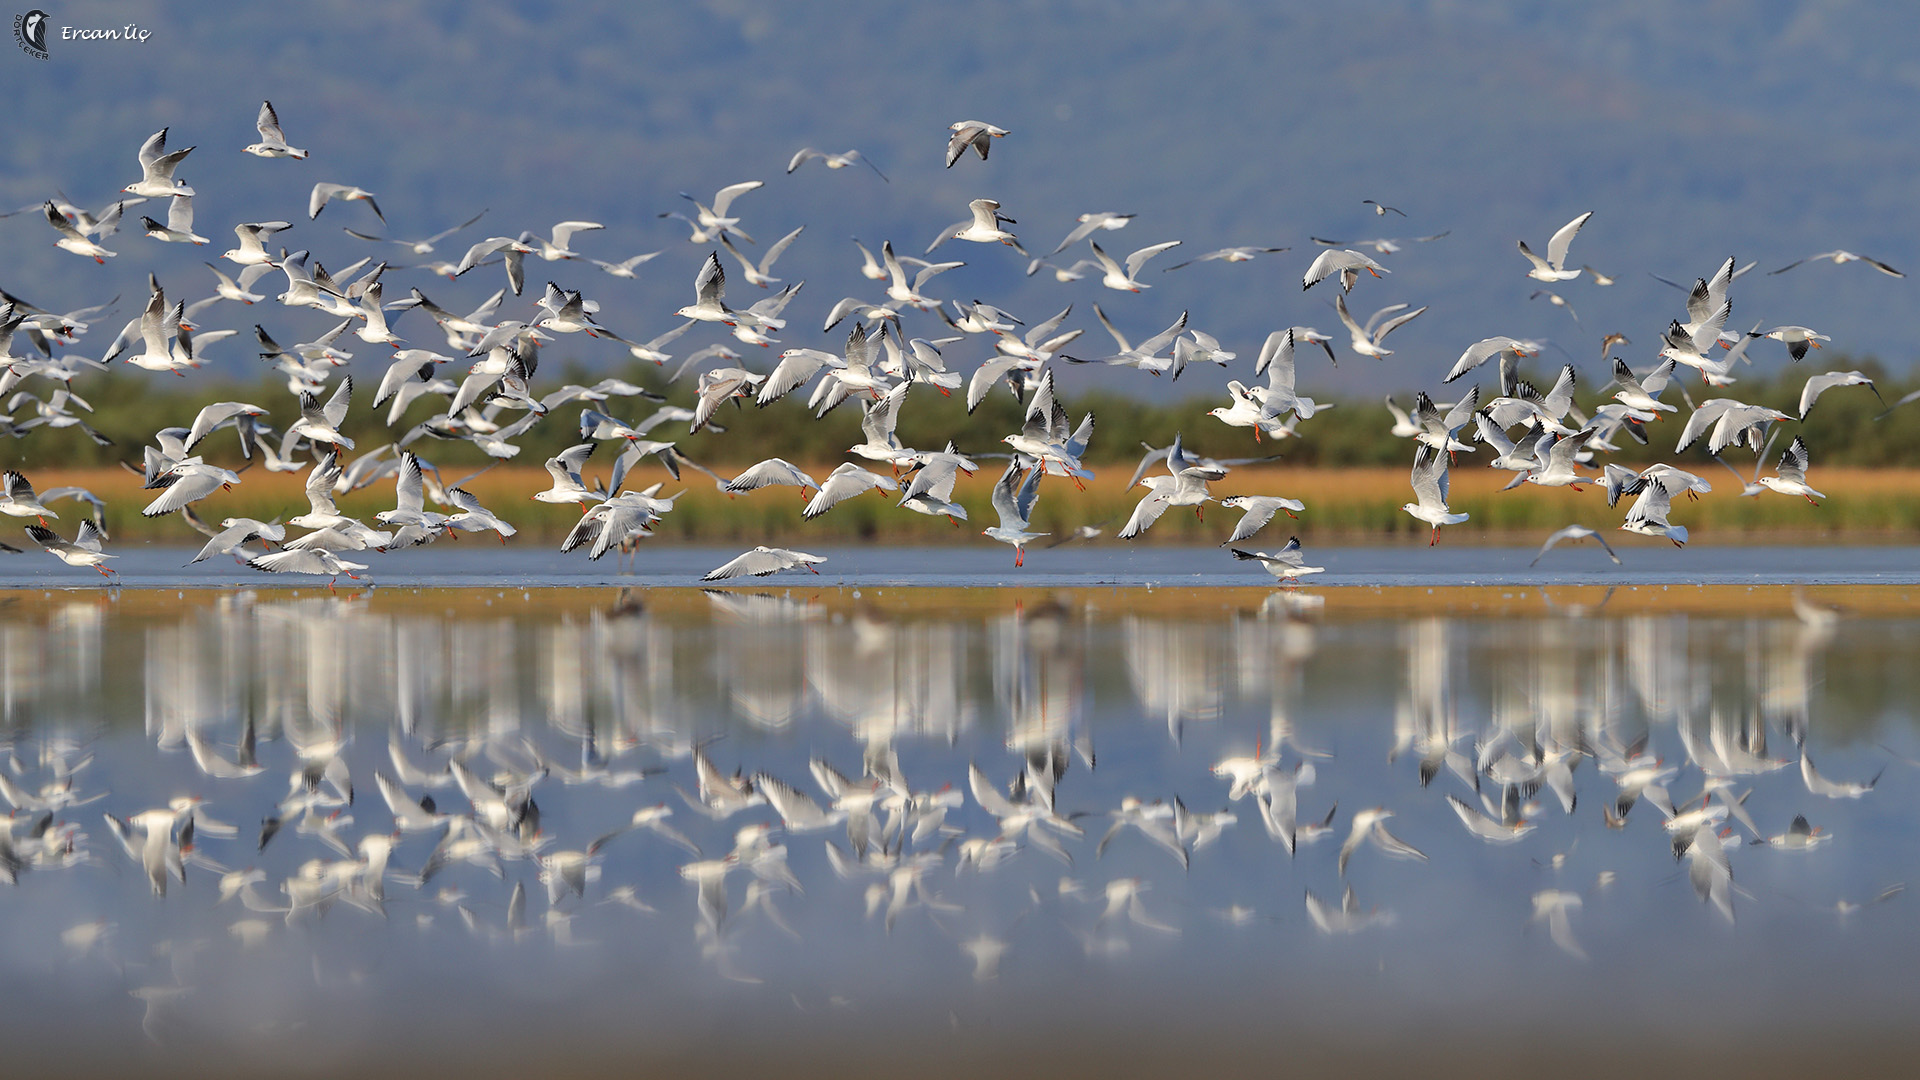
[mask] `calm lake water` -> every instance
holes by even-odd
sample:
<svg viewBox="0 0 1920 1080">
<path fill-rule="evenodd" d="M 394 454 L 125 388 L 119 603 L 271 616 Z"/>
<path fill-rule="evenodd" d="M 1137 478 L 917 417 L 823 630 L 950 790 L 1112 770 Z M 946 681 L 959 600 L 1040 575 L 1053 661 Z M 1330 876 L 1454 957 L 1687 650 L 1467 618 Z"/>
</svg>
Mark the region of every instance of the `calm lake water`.
<svg viewBox="0 0 1920 1080">
<path fill-rule="evenodd" d="M 1902 886 L 1920 874 L 1916 641 L 1920 589 L 1668 584 L 1383 588 L 896 588 L 882 579 L 851 588 L 794 576 L 709 592 L 686 588 L 17 590 L 0 596 L 12 886 L 0 886 L 0 1023 L 14 1068 L 169 1075 L 587 1075 L 775 1068 L 804 1075 L 1257 1072 L 1600 1074 L 1651 1062 L 1773 1075 L 1874 1067 L 1911 1056 L 1920 926 Z M 1738 562 L 1747 549 L 1684 553 Z"/>
</svg>

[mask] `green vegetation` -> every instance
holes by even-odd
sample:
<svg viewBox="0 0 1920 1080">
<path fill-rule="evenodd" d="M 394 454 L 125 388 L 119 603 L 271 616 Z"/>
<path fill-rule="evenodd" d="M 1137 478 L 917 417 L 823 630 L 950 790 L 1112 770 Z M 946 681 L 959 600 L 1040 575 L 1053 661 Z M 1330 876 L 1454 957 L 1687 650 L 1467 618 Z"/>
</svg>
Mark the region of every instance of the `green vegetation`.
<svg viewBox="0 0 1920 1080">
<path fill-rule="evenodd" d="M 1217 401 L 1200 395 L 1170 404 L 1092 392 L 1069 398 L 1073 418 L 1090 409 L 1099 419 L 1088 461 L 1098 474 L 1083 493 L 1062 480 L 1049 481 L 1034 526 L 1061 536 L 1086 523 L 1117 531 L 1139 496 L 1125 488 L 1144 442 L 1163 447 L 1179 432 L 1197 453 L 1221 457 L 1282 456 L 1278 462 L 1242 467 L 1216 493 L 1278 493 L 1307 501 L 1307 514 L 1276 527 L 1311 537 L 1425 537 L 1424 529 L 1404 513 L 1410 445 L 1387 435 L 1387 411 L 1374 401 L 1345 402 L 1301 425 L 1302 438 L 1255 444 L 1249 430 L 1224 427 L 1206 413 Z M 1645 448 L 1625 439 L 1615 460 L 1634 466 L 1664 459 L 1702 471 L 1717 487 L 1705 500 L 1676 504 L 1674 519 L 1703 537 L 1905 536 L 1920 529 L 1920 486 L 1908 470 L 1920 467 L 1920 406 L 1899 410 L 1876 422 L 1881 405 L 1865 388 L 1842 388 L 1824 395 L 1807 424 L 1784 424 L 1771 459 L 1796 432 L 1803 432 L 1813 452 L 1812 483 L 1831 497 L 1819 508 L 1784 497 L 1739 498 L 1731 476 L 1698 447 L 1681 456 L 1671 452 L 1685 414 L 1665 417 Z M 106 497 L 113 538 L 190 542 L 194 537 L 176 517 L 147 521 L 137 511 L 150 497 L 117 463 L 138 464 L 142 444 L 159 427 L 188 424 L 202 404 L 217 400 L 249 400 L 269 407 L 280 429 L 297 416 L 284 384 L 272 381 L 223 386 L 118 372 L 90 380 L 81 390 L 95 408 L 92 422 L 116 444 L 100 448 L 76 430 L 38 429 L 0 445 L 0 465 L 22 468 L 41 489 L 73 482 Z M 772 489 L 730 500 L 697 472 L 667 489 L 688 492 L 658 530 L 662 540 L 691 542 L 856 541 L 935 543 L 970 541 L 993 519 L 989 493 L 1001 463 L 982 458 L 980 474 L 961 483 L 956 497 L 970 512 L 965 527 L 898 510 L 875 494 L 851 500 L 815 522 L 801 521 L 802 498 L 790 489 Z M 527 496 L 548 484 L 540 462 L 577 440 L 577 406 L 566 406 L 528 433 L 515 460 L 495 463 L 469 444 L 427 438 L 412 444 L 450 483 L 486 468 L 466 485 L 534 540 L 558 538 L 577 520 L 577 508 L 531 502 Z M 765 409 L 724 407 L 718 419 L 728 429 L 680 439 L 684 453 L 726 475 L 763 456 L 785 456 L 821 477 L 858 438 L 858 408 L 850 404 L 816 422 L 798 395 Z M 1592 493 L 1531 489 L 1501 492 L 1507 478 L 1462 455 L 1453 477 L 1453 507 L 1472 515 L 1469 524 L 1446 530 L 1441 543 L 1494 534 L 1536 534 L 1574 522 L 1611 530 L 1623 514 Z M 997 391 L 970 417 L 962 400 L 919 386 L 901 420 L 900 435 L 909 445 L 935 447 L 951 440 L 963 451 L 984 455 L 1000 449 L 997 436 L 1019 430 L 1021 409 L 1010 394 Z M 300 476 L 252 468 L 234 490 L 210 497 L 203 516 L 283 517 L 304 507 Z M 346 427 L 364 453 L 434 413 L 431 403 L 418 403 L 392 432 L 368 408 L 372 380 L 365 379 Z M 1216 508 L 1203 520 L 1188 512 L 1169 513 L 1148 536 L 1156 542 L 1218 543 L 1234 515 Z M 1742 380 L 1738 395 L 1793 411 L 1810 364 L 1775 381 Z M 391 489 L 383 483 L 342 500 L 343 511 L 368 516 L 391 505 Z M 212 461 L 239 468 L 235 439 L 221 431 L 199 448 Z M 658 369 L 625 374 L 685 401 L 689 388 L 662 384 Z M 614 399 L 607 411 L 636 420 L 655 407 L 645 401 Z M 563 369 L 538 383 L 546 389 L 595 377 Z M 1731 465 L 1750 475 L 1754 457 L 1742 448 L 1725 454 Z M 612 447 L 589 462 L 588 475 L 605 477 Z M 636 477 L 641 485 L 667 477 L 650 463 Z M 1897 384 L 1882 389 L 1889 401 L 1908 389 Z M 1581 399 L 1589 409 L 1604 399 L 1593 393 Z M 1852 366 L 1839 358 L 1817 370 Z M 684 428 L 656 430 L 671 439 Z"/>
</svg>

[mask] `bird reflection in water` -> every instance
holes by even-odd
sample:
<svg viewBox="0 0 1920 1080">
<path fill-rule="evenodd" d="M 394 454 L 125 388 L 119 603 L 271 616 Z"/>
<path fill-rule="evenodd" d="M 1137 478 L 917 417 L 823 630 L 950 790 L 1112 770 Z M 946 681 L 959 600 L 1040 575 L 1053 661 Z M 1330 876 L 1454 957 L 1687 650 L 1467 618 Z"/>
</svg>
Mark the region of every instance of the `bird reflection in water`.
<svg viewBox="0 0 1920 1080">
<path fill-rule="evenodd" d="M 1102 964 L 1145 985 L 1185 949 L 1249 978 L 1250 955 L 1281 961 L 1322 937 L 1368 939 L 1454 925 L 1465 940 L 1547 952 L 1532 963 L 1588 964 L 1655 921 L 1683 956 L 1707 928 L 1757 909 L 1860 922 L 1901 893 L 1876 855 L 1913 807 L 1876 784 L 1890 757 L 1860 747 L 1912 678 L 1896 655 L 1898 619 L 1841 616 L 1799 600 L 1771 615 L 1549 608 L 1524 616 L 1342 614 L 1338 596 L 1157 608 L 1148 593 L 1077 593 L 944 607 L 915 597 L 717 591 L 621 595 L 599 606 L 568 596 L 501 591 L 490 599 L 238 596 L 127 611 L 106 602 L 11 604 L 0 618 L 8 755 L 0 793 L 14 811 L 0 835 L 0 867 L 27 931 L 54 943 L 75 981 L 124 983 L 126 1030 L 166 1043 L 218 1025 L 218 979 L 349 980 L 398 1001 L 411 969 L 463 941 L 553 951 L 550 969 L 590 973 L 644 954 L 679 980 L 800 988 L 831 984 L 845 1003 L 879 994 L 891 967 L 919 971 L 961 1000 L 979 983 L 1044 986 L 1060 963 Z"/>
</svg>

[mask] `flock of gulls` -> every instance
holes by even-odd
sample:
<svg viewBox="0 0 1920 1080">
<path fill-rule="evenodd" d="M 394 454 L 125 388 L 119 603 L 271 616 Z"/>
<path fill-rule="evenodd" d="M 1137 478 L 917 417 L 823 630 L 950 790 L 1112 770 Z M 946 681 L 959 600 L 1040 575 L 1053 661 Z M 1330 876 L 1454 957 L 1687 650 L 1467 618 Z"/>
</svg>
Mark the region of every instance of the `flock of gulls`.
<svg viewBox="0 0 1920 1080">
<path fill-rule="evenodd" d="M 714 483 L 734 495 L 782 485 L 808 492 L 807 519 L 874 491 L 908 511 L 965 520 L 954 486 L 991 457 L 1008 461 L 991 490 L 998 523 L 981 531 L 1024 558 L 1043 481 L 1084 487 L 1093 415 L 1074 422 L 1054 383 L 1058 363 L 1126 366 L 1175 379 L 1194 365 L 1232 366 L 1240 357 L 1181 313 L 1160 333 L 1135 343 L 1092 304 L 1115 349 L 1104 355 L 1067 324 L 1075 304 L 1031 325 L 1000 307 L 931 296 L 939 275 L 966 264 L 932 259 L 950 241 L 1014 249 L 1028 259 L 1027 272 L 1137 295 L 1151 288 L 1150 264 L 1181 241 L 1152 242 L 1118 258 L 1104 248 L 1136 215 L 1090 211 L 1046 254 L 1030 256 L 996 199 L 980 198 L 917 255 L 858 246 L 873 292 L 813 311 L 825 330 L 850 325 L 842 351 L 787 347 L 759 371 L 733 345 L 774 347 L 803 284 L 773 275 L 803 224 L 757 253 L 742 212 L 764 181 L 746 180 L 659 216 L 682 219 L 706 254 L 675 326 L 635 331 L 655 315 L 595 297 L 579 266 L 632 280 L 660 251 L 606 262 L 574 250 L 603 224 L 580 220 L 477 240 L 459 258 L 414 265 L 454 278 L 501 266 L 506 286 L 466 314 L 437 305 L 421 288 L 390 288 L 388 262 L 371 254 L 330 271 L 306 248 L 286 250 L 306 226 L 278 220 L 237 223 L 205 300 L 172 299 L 151 273 L 148 302 L 95 360 L 79 344 L 106 305 L 59 314 L 8 294 L 0 316 L 0 393 L 9 394 L 9 434 L 76 425 L 98 439 L 74 381 L 118 363 L 185 377 L 213 343 L 242 331 L 211 326 L 249 304 L 316 309 L 339 321 L 324 335 L 285 345 L 251 317 L 260 355 L 286 377 L 298 414 L 238 400 L 207 405 L 189 428 L 157 431 L 144 449 L 148 517 L 179 512 L 210 537 L 200 557 L 232 553 L 258 570 L 334 576 L 368 569 L 367 553 L 430 543 L 459 531 L 514 535 L 514 526 L 422 458 L 428 440 L 468 440 L 499 461 L 519 453 L 514 439 L 539 424 L 578 424 L 580 442 L 545 463 L 553 485 L 532 498 L 583 509 L 561 550 L 631 551 L 675 505 L 663 481 L 642 484 L 635 469 L 658 466 L 677 482 L 684 466 L 705 470 L 675 447 L 671 432 L 752 428 L 723 405 L 768 405 L 806 388 L 815 415 L 857 404 L 864 437 L 824 479 L 776 456 Z M 1407 410 L 1389 398 L 1393 436 L 1413 440 L 1410 515 L 1432 531 L 1467 520 L 1448 506 L 1450 471 L 1465 453 L 1513 474 L 1512 486 L 1603 487 L 1610 504 L 1632 496 L 1621 530 L 1685 543 L 1672 501 L 1712 490 L 1708 479 L 1667 463 L 1636 471 L 1598 460 L 1624 437 L 1647 443 L 1676 395 L 1690 408 L 1675 453 L 1703 440 L 1713 456 L 1743 445 L 1764 459 L 1777 423 L 1803 418 L 1827 389 L 1874 385 L 1858 370 L 1809 377 L 1797 416 L 1722 395 L 1695 402 L 1681 386 L 1681 367 L 1722 393 L 1756 342 L 1781 342 L 1796 362 L 1830 336 L 1799 325 L 1729 330 L 1734 283 L 1748 268 L 1730 258 L 1693 284 L 1662 335 L 1658 363 L 1637 371 L 1611 352 L 1629 339 L 1610 333 L 1601 344 L 1613 400 L 1588 413 L 1575 406 L 1576 366 L 1565 364 L 1544 393 L 1521 377 L 1520 360 L 1540 353 L 1541 343 L 1498 335 L 1470 344 L 1436 385 L 1451 385 L 1493 362 L 1498 381 L 1439 403 L 1422 391 Z M 1348 302 L 1392 270 L 1379 259 L 1445 234 L 1353 242 L 1324 240 L 1300 279 L 1307 290 L 1331 281 L 1343 335 L 1300 325 L 1273 330 L 1256 352 L 1251 376 L 1226 381 L 1229 402 L 1211 415 L 1261 441 L 1291 438 L 1323 406 L 1295 392 L 1297 348 L 1386 359 L 1388 337 L 1427 309 L 1388 303 L 1360 319 Z M 101 211 L 50 199 L 37 208 L 65 251 L 103 263 L 130 251 L 105 246 L 137 213 L 148 242 L 202 244 L 189 177 L 196 147 L 173 149 L 163 128 L 138 148 L 140 175 Z M 78 488 L 36 495 L 26 475 L 7 473 L 0 513 L 38 519 L 29 536 L 63 561 L 114 577 L 94 495 Z M 1024 426 L 986 454 L 958 431 L 941 447 L 906 447 L 896 435 L 899 414 L 915 393 L 964 394 L 970 411 L 990 394 L 1012 392 L 1024 403 Z M 246 465 L 307 474 L 308 511 L 270 522 L 233 517 L 208 525 L 196 508 L 241 481 L 241 471 L 203 458 L 203 441 L 226 428 Z M 1176 506 L 1201 512 L 1233 464 L 1190 454 L 1176 437 L 1135 481 L 1145 492 L 1117 536 L 1131 540 Z M 537 386 L 540 344 L 578 333 L 605 340 L 634 360 L 675 365 L 666 396 L 614 377 L 589 385 Z M 1295 541 L 1270 554 L 1244 545 L 1281 510 L 1295 516 L 1306 507 L 1276 493 L 1219 499 L 1247 512 L 1227 544 L 1287 581 L 1312 571 Z M 1564 291 L 1581 279 L 1603 288 L 1613 279 L 1569 259 L 1588 212 L 1554 232 L 1541 256 L 1519 240 L 1526 274 L 1571 313 Z M 359 367 L 395 437 L 361 454 L 340 429 L 356 402 L 349 347 L 382 349 L 380 365 Z M 273 161 L 257 168 L 314 168 L 324 159 L 288 143 L 271 103 L 262 103 L 248 154 Z M 1770 491 L 1813 499 L 1809 447 L 1798 437 L 1742 494 Z M 760 546 L 706 575 L 709 580 L 814 568 L 818 556 Z M 396 257 L 426 258 L 485 214 L 418 240 L 348 227 L 350 238 Z M 951 125 L 945 164 L 987 158 L 1007 129 L 971 120 Z M 311 190 L 308 221 L 339 202 L 386 226 L 374 192 L 323 180 Z M 336 496 L 390 479 L 397 504 L 371 524 L 338 512 Z M 60 497 L 92 502 L 95 516 L 69 541 L 48 524 Z M 1164 270 L 1281 254 L 1284 247 L 1236 246 L 1198 255 Z M 567 288 L 549 279 L 534 306 L 520 307 L 529 259 L 571 276 Z M 820 159 L 831 170 L 865 162 L 879 183 L 889 179 L 862 155 L 801 149 L 786 172 Z M 673 342 L 702 323 L 722 338 L 675 357 Z M 1876 260 L 1836 250 L 1796 261 L 1858 262 L 1898 278 L 1900 272 Z M 411 310 L 414 337 L 443 336 L 444 352 L 399 337 L 395 321 Z M 768 295 L 739 307 L 722 249 L 740 281 Z M 400 417 L 422 398 L 445 407 L 410 427 Z M 587 478 L 602 443 L 614 459 L 606 476 Z M 986 352 L 971 372 L 949 362 Z M 1365 199 L 1380 218 L 1405 212 Z M 1593 535 L 1577 526 L 1547 542 Z"/>
<path fill-rule="evenodd" d="M 691 930 L 699 954 L 718 977 L 779 984 L 777 956 L 792 948 L 852 957 L 908 933 L 914 957 L 960 981 L 1052 966 L 1056 949 L 1106 964 L 1212 925 L 1262 933 L 1247 944 L 1389 932 L 1398 888 L 1416 938 L 1431 932 L 1531 936 L 1583 961 L 1582 906 L 1657 913 L 1660 925 L 1687 922 L 1676 860 L 1716 923 L 1747 903 L 1826 910 L 1843 922 L 1901 889 L 1831 902 L 1812 892 L 1835 879 L 1833 848 L 1874 843 L 1866 818 L 1845 809 L 1875 795 L 1878 778 L 1837 778 L 1815 768 L 1807 735 L 1836 699 L 1820 692 L 1824 661 L 1848 626 L 1830 610 L 1802 602 L 1799 618 L 1542 617 L 1512 625 L 1435 617 L 1345 625 L 1323 657 L 1317 620 L 1292 592 L 1224 618 L 1109 611 L 1070 598 L 956 618 L 854 606 L 841 618 L 788 596 L 709 589 L 705 606 L 661 614 L 632 593 L 608 611 L 503 613 L 495 620 L 332 596 L 271 600 L 242 593 L 155 623 L 76 603 L 8 641 L 45 664 L 6 669 L 7 701 L 49 721 L 11 736 L 0 791 L 13 811 L 0 835 L 0 871 L 20 892 L 62 897 L 61 952 L 146 1002 L 146 1032 L 163 1041 L 189 1016 L 232 1029 L 236 1018 L 192 1003 L 216 990 L 181 973 L 180 954 L 268 963 L 348 982 L 345 928 L 395 949 L 407 937 L 613 950 Z M 104 676 L 102 657 L 143 652 L 145 735 L 104 736 L 55 721 Z M 1301 686 L 1358 649 L 1379 669 L 1375 682 L 1308 698 Z M 1300 721 L 1359 702 L 1378 720 L 1365 726 Z M 1740 884 L 1761 861 L 1779 865 L 1760 896 Z M 165 914 L 168 953 L 135 929 Z M 1647 922 L 1611 930 L 1649 948 Z M 1164 720 L 1172 752 L 1146 752 Z M 808 986 L 833 963 L 804 965 Z"/>
</svg>

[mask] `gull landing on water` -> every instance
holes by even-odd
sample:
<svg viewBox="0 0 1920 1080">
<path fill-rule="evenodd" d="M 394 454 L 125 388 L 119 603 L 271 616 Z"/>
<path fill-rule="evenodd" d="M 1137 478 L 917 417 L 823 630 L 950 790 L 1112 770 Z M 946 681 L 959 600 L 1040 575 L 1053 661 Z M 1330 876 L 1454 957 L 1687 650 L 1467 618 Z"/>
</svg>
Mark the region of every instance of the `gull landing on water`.
<svg viewBox="0 0 1920 1080">
<path fill-rule="evenodd" d="M 90 521 L 82 521 L 76 539 L 70 542 L 60 537 L 50 529 L 38 524 L 25 526 L 30 538 L 67 565 L 75 567 L 91 567 L 113 582 L 118 582 L 118 573 L 102 565 L 105 560 L 118 557 L 102 552 L 101 535 Z"/>
<path fill-rule="evenodd" d="M 1016 568 L 1024 565 L 1024 546 L 1029 541 L 1048 534 L 1028 531 L 1041 477 L 1047 473 L 1044 465 L 1036 461 L 1023 480 L 1020 475 L 1022 457 L 1018 453 L 995 485 L 992 495 L 992 506 L 999 515 L 1000 523 L 983 531 L 983 535 L 1013 546 L 1016 552 Z"/>
<path fill-rule="evenodd" d="M 1271 554 L 1244 550 L 1237 548 L 1230 549 L 1237 560 L 1256 560 L 1262 563 L 1266 570 L 1280 580 L 1293 584 L 1302 576 L 1324 572 L 1324 568 L 1305 565 L 1301 546 L 1297 538 L 1293 536 L 1279 552 Z"/>
<path fill-rule="evenodd" d="M 1431 525 L 1430 547 L 1436 544 L 1440 526 L 1465 522 L 1470 515 L 1450 512 L 1447 503 L 1449 484 L 1449 468 L 1439 449 L 1423 445 L 1417 452 L 1410 480 L 1417 501 L 1403 505 L 1404 510 L 1418 520 Z"/>
<path fill-rule="evenodd" d="M 757 546 L 754 549 L 704 575 L 701 581 L 717 581 L 739 576 L 762 576 L 804 568 L 815 574 L 819 574 L 812 564 L 824 562 L 826 558 L 797 551 Z"/>
</svg>

